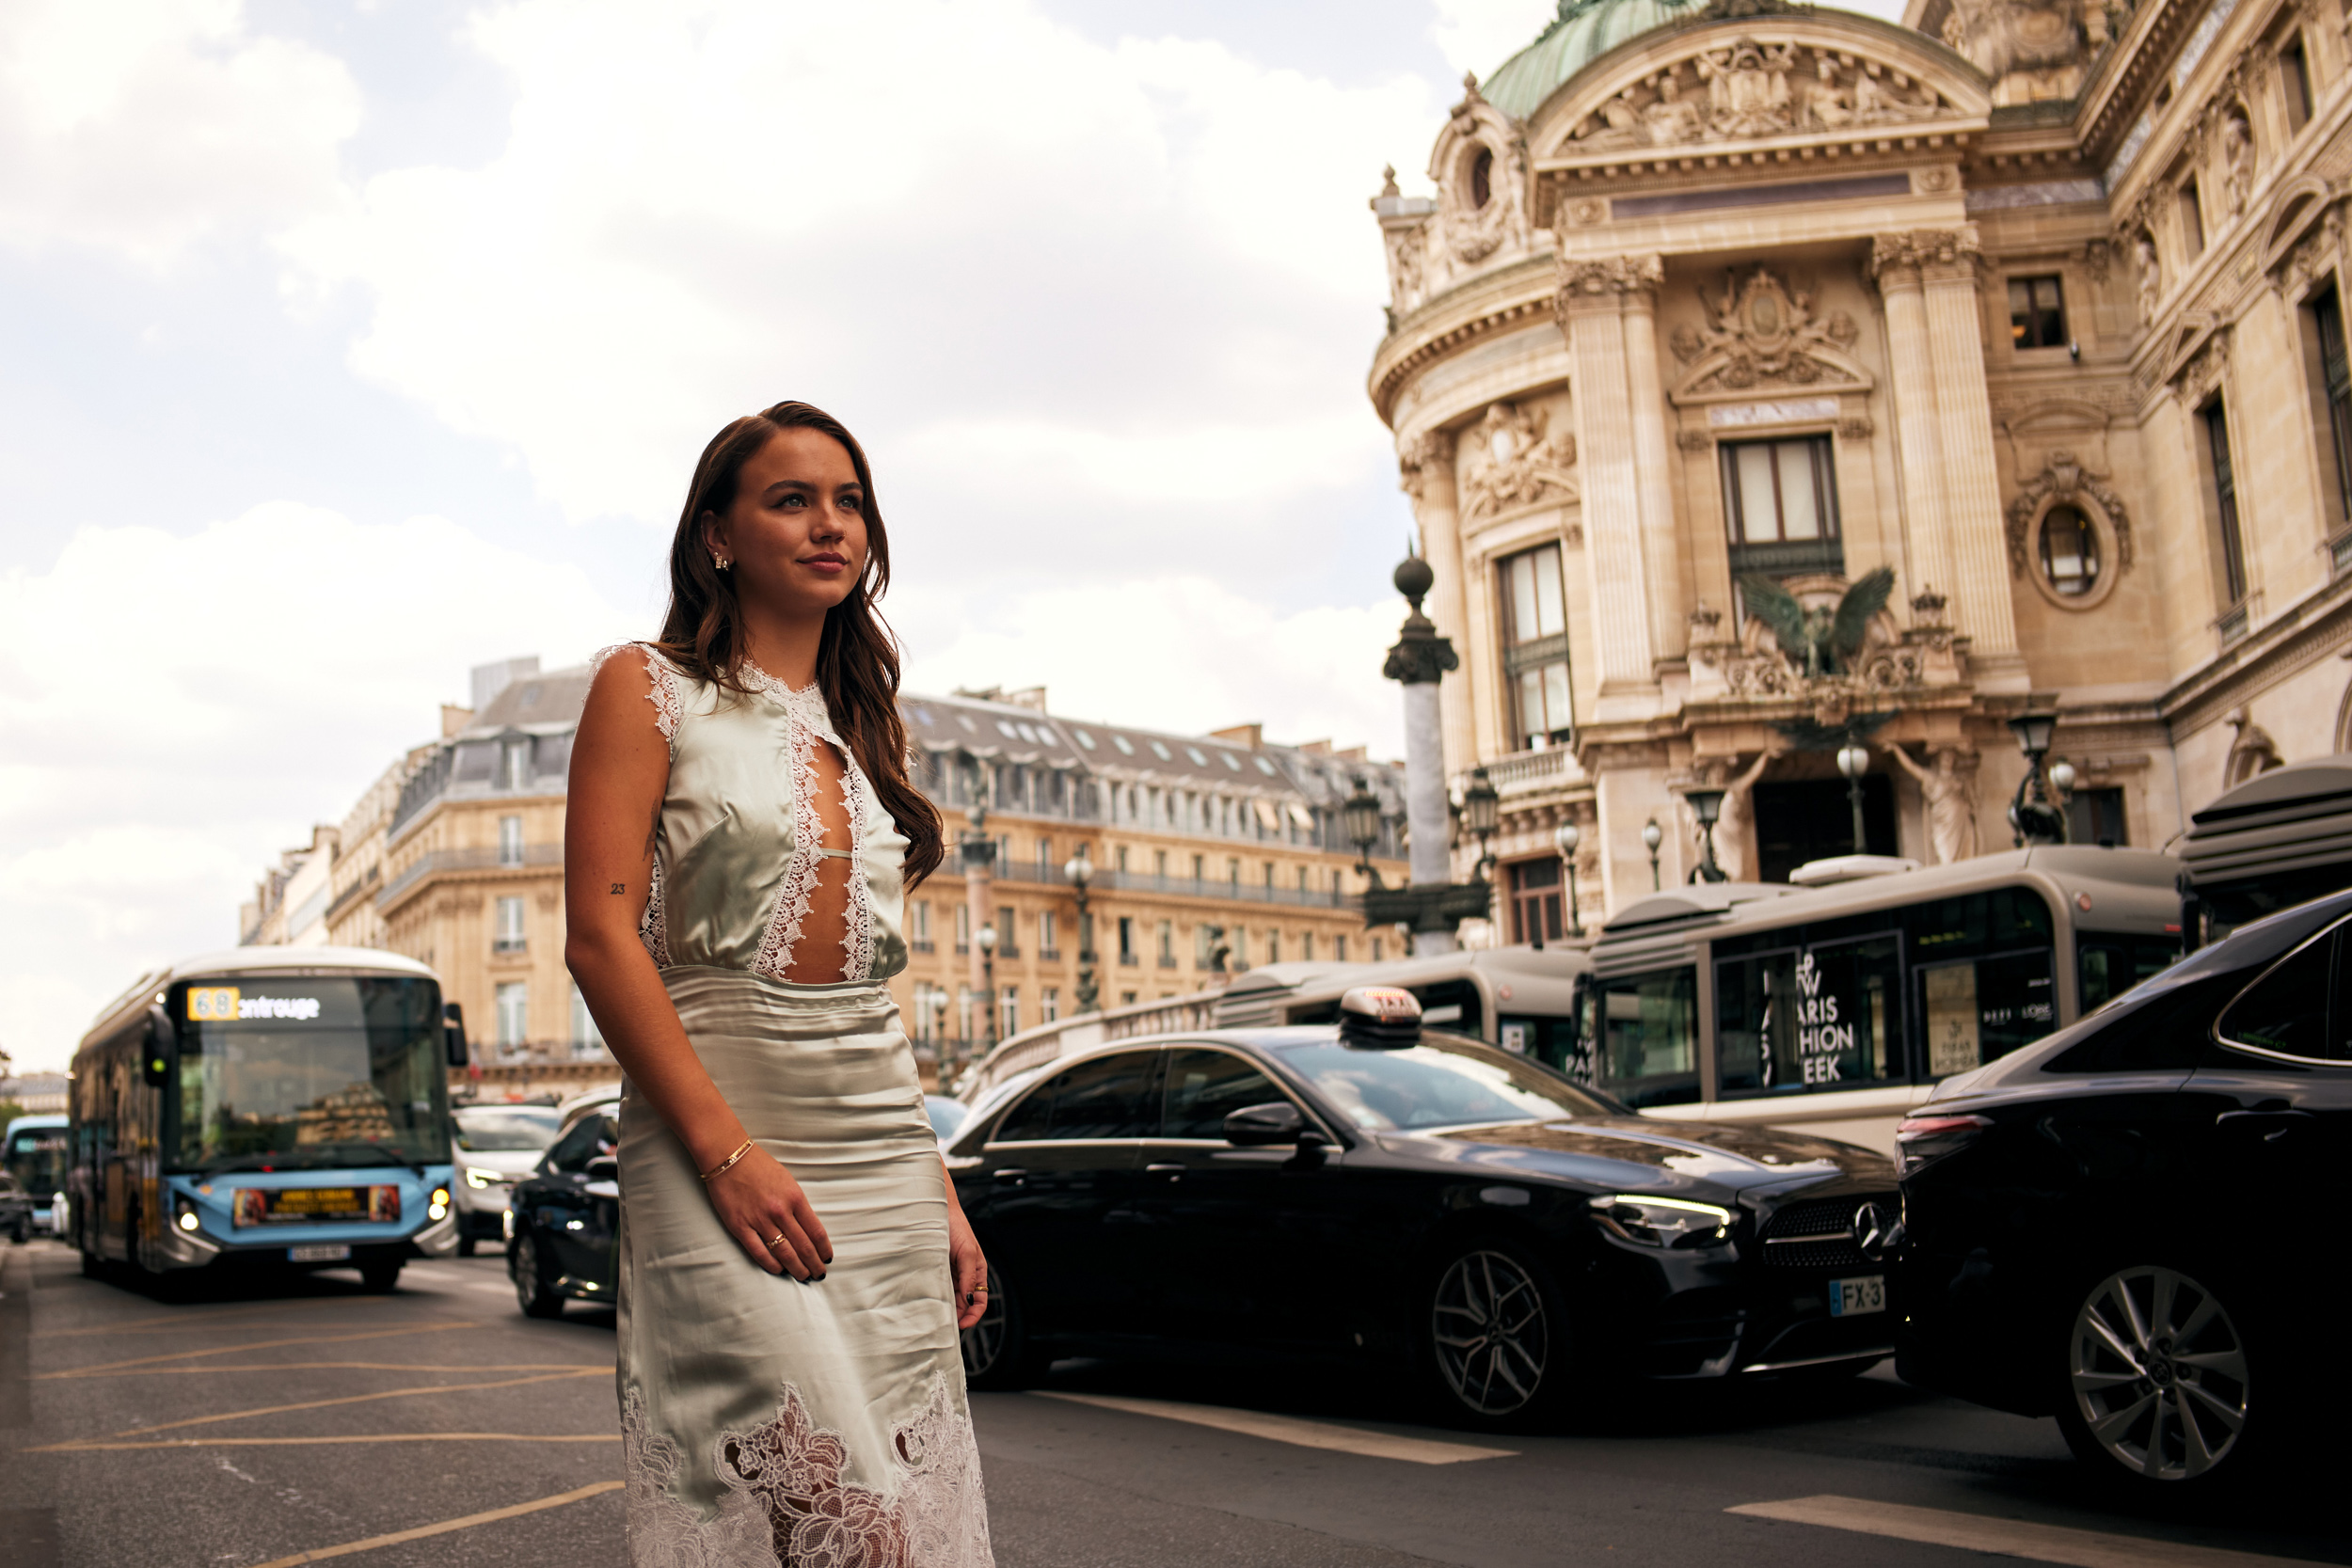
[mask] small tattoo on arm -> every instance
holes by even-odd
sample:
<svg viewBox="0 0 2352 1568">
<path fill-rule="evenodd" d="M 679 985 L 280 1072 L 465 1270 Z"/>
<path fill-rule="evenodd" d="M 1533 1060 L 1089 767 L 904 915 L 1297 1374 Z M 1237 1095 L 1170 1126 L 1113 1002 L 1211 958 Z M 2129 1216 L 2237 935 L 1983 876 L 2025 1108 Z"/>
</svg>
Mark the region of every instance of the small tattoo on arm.
<svg viewBox="0 0 2352 1568">
<path fill-rule="evenodd" d="M 625 889 L 625 883 L 616 881 L 610 884 L 610 893 L 614 895 L 624 895 Z"/>
</svg>

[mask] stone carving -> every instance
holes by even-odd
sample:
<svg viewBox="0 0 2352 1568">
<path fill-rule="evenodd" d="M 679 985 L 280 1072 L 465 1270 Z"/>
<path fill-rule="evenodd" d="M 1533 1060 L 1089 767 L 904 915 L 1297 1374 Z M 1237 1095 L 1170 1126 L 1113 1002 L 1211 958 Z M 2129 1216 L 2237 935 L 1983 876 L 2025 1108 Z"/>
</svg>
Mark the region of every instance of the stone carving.
<svg viewBox="0 0 2352 1568">
<path fill-rule="evenodd" d="M 2161 267 L 2157 250 L 2151 232 L 2142 227 L 2130 236 L 2134 261 L 2136 293 L 2139 317 L 2144 325 L 2155 323 L 2162 286 Z"/>
<path fill-rule="evenodd" d="M 1383 236 L 1387 253 L 1391 301 L 1396 309 L 1410 309 L 1424 297 L 1426 291 L 1425 274 L 1426 240 L 1422 226 L 1401 227 L 1386 230 Z"/>
<path fill-rule="evenodd" d="M 1899 746 L 1888 746 L 1886 754 L 1913 778 L 1920 789 L 1926 809 L 1932 863 L 1951 864 L 1978 854 L 1978 841 L 1974 780 L 1977 758 L 1974 753 L 1948 747 L 1938 750 L 1932 768 L 1914 761 Z"/>
<path fill-rule="evenodd" d="M 1842 310 L 1818 316 L 1810 291 L 1793 289 L 1768 265 L 1759 265 L 1743 279 L 1728 272 L 1720 297 L 1700 290 L 1698 298 L 1707 317 L 1706 325 L 1677 325 L 1669 341 L 1675 356 L 1692 368 L 1678 390 L 1691 391 L 1710 379 L 1725 388 L 1743 388 L 1772 381 L 1804 384 L 1854 372 L 1844 357 L 1859 334 L 1854 321 Z"/>
<path fill-rule="evenodd" d="M 1875 428 L 1873 422 L 1867 415 L 1841 419 L 1836 426 L 1836 433 L 1840 437 L 1851 440 L 1864 440 L 1873 436 Z"/>
<path fill-rule="evenodd" d="M 1701 51 L 1637 80 L 1599 104 L 1572 134 L 1580 149 L 1682 145 L 1904 123 L 1929 118 L 1949 107 L 1934 89 L 1895 68 L 1840 52 L 1741 37 L 1724 48 Z"/>
<path fill-rule="evenodd" d="M 2088 470 L 2071 451 L 2060 449 L 2050 451 L 2042 471 L 2024 483 L 2007 508 L 2007 534 L 2013 577 L 2023 578 L 2032 570 L 2028 548 L 2032 523 L 2047 504 L 2068 504 L 2087 497 L 2104 513 L 2115 537 L 2115 568 L 2119 572 L 2130 565 L 2133 556 L 2131 525 L 2123 499 L 2106 483 L 2111 476 Z"/>
<path fill-rule="evenodd" d="M 1891 270 L 1912 271 L 1925 267 L 1973 264 L 1980 254 L 1979 235 L 1974 223 L 1950 230 L 1927 230 L 1881 233 L 1875 236 L 1868 266 L 1870 276 L 1876 280 Z"/>
<path fill-rule="evenodd" d="M 1752 789 L 1779 752 L 1778 748 L 1762 752 L 1744 771 L 1726 780 L 1715 830 L 1716 862 L 1733 882 L 1745 880 L 1750 867 L 1748 853 L 1753 820 Z"/>
<path fill-rule="evenodd" d="M 1463 519 L 1468 522 L 1534 505 L 1575 499 L 1578 492 L 1571 469 L 1577 457 L 1573 434 L 1547 437 L 1548 414 L 1542 408 L 1522 408 L 1505 402 L 1491 404 L 1469 436 L 1461 488 Z"/>
<path fill-rule="evenodd" d="M 2277 277 L 2277 285 L 2284 290 L 2298 291 L 2307 280 L 2326 276 L 2341 256 L 2344 234 L 2343 208 L 2339 205 L 2329 209 L 2322 218 L 2317 230 L 2299 242 L 2289 254 Z"/>
<path fill-rule="evenodd" d="M 1686 428 L 1677 432 L 1677 442 L 1679 449 L 1687 453 L 1703 454 L 1712 451 L 1714 445 L 1714 437 L 1709 430 Z"/>
<path fill-rule="evenodd" d="M 1464 76 L 1465 97 L 1454 106 L 1434 150 L 1430 175 L 1439 187 L 1439 214 L 1445 248 L 1458 263 L 1477 263 L 1507 245 L 1525 245 L 1530 238 L 1526 199 L 1529 184 L 1524 141 L 1518 128 L 1482 97 L 1474 75 Z"/>
<path fill-rule="evenodd" d="M 2232 106 L 2223 116 L 2220 122 L 2219 140 L 2228 209 L 2233 216 L 2244 211 L 2254 175 L 2254 142 L 2249 123 L 2243 104 Z"/>
<path fill-rule="evenodd" d="M 1582 309 L 1608 309 L 1616 308 L 1629 293 L 1656 289 L 1662 281 L 1662 261 L 1656 253 L 1629 256 L 1576 259 L 1562 257 L 1557 265 L 1557 287 L 1554 297 L 1554 318 L 1565 332 L 1571 314 Z"/>
<path fill-rule="evenodd" d="M 2097 27 L 2104 36 L 2104 0 L 1953 0 L 1945 33 L 1946 42 L 1966 56 L 1994 81 L 1994 103 L 2008 104 L 2074 97 L 2079 86 L 2090 53 L 2085 11 L 2101 11 Z"/>
<path fill-rule="evenodd" d="M 2180 396 L 2192 404 L 2201 404 L 2209 393 L 2218 388 L 2227 370 L 2230 353 L 2228 329 L 2213 331 L 2197 349 L 2185 358 L 2170 379 Z"/>
<path fill-rule="evenodd" d="M 2101 239 L 2089 241 L 2071 255 L 2088 277 L 2104 284 L 2108 278 L 2111 251 L 2110 242 Z"/>
<path fill-rule="evenodd" d="M 1451 433 L 1440 430 L 1428 430 L 1399 444 L 1398 454 L 1401 489 L 1417 502 L 1423 499 L 1429 472 L 1450 463 L 1454 453 L 1454 439 Z"/>
<path fill-rule="evenodd" d="M 1721 613 L 1702 604 L 1690 617 L 1691 700 L 1807 705 L 1819 724 L 1836 728 L 1857 711 L 1881 705 L 1883 695 L 1958 684 L 1964 679 L 1961 653 L 1943 616 L 1945 598 L 1929 591 L 1913 599 L 1914 626 L 1891 637 L 1883 621 L 1875 616 L 1860 648 L 1843 671 L 1809 676 L 1779 648 L 1760 619 L 1751 618 L 1740 641 L 1723 636 Z M 1803 597 L 1826 604 L 1836 602 L 1844 589 L 1836 578 L 1796 579 L 1792 586 Z"/>
</svg>

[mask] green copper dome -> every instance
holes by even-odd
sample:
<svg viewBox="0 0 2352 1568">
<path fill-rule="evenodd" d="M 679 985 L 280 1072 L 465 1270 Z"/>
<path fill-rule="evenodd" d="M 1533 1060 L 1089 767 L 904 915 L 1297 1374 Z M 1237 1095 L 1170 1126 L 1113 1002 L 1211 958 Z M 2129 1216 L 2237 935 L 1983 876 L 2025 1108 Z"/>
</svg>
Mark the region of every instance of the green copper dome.
<svg viewBox="0 0 2352 1568">
<path fill-rule="evenodd" d="M 1486 100 L 1515 120 L 1528 118 L 1552 92 L 1585 65 L 1638 35 L 1662 25 L 1692 19 L 1704 9 L 1706 0 L 1561 0 L 1557 18 L 1529 45 L 1502 65 L 1479 88 Z"/>
</svg>

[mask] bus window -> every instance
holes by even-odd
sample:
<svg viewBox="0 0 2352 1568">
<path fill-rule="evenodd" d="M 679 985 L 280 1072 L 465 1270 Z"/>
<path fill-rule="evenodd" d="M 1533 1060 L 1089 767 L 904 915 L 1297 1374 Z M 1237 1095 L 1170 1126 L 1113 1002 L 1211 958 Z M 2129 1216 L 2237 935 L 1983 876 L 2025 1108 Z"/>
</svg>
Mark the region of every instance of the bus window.
<svg viewBox="0 0 2352 1568">
<path fill-rule="evenodd" d="M 2077 934 L 2077 958 L 2082 1013 L 2088 1013 L 2172 964 L 2182 955 L 2178 937 L 2083 931 Z"/>
<path fill-rule="evenodd" d="M 2049 950 L 2037 949 L 1920 969 L 1922 1017 L 1927 1034 L 1930 1075 L 1939 1079 L 1987 1063 L 2052 1032 L 2057 1021 Z"/>
<path fill-rule="evenodd" d="M 1516 1017 L 1505 1015 L 1499 1019 L 1499 1043 L 1503 1050 L 1526 1055 L 1581 1084 L 1591 1083 L 1591 1063 L 1574 1018 L 1543 1016 Z"/>
<path fill-rule="evenodd" d="M 1719 1093 L 1726 1096 L 1744 1093 L 1802 1093 L 1868 1087 L 1909 1079 L 1909 1069 L 1903 1043 L 1899 939 L 1892 933 L 1717 963 Z"/>
<path fill-rule="evenodd" d="M 1483 1006 L 1476 984 L 1468 978 L 1435 982 L 1411 989 L 1422 1006 L 1422 1018 L 1425 1024 L 1473 1037 L 1483 1037 Z"/>
<path fill-rule="evenodd" d="M 1696 1048 L 1695 969 L 1686 968 L 1594 983 L 1599 995 L 1603 1032 L 1597 1086 L 1636 1108 L 1649 1105 L 1695 1102 L 1699 1098 Z"/>
</svg>

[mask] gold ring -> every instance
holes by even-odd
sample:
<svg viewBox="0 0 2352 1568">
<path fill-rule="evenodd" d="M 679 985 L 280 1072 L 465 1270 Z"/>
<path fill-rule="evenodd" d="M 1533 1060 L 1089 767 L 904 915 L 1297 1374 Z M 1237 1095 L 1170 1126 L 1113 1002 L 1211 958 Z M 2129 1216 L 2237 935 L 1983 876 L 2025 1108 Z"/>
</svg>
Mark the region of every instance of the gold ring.
<svg viewBox="0 0 2352 1568">
<path fill-rule="evenodd" d="M 779 1232 L 775 1237 L 769 1240 L 765 1244 L 771 1249 L 786 1239 L 785 1233 Z"/>
</svg>

